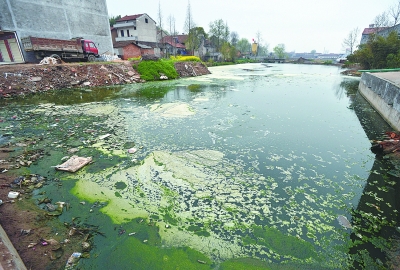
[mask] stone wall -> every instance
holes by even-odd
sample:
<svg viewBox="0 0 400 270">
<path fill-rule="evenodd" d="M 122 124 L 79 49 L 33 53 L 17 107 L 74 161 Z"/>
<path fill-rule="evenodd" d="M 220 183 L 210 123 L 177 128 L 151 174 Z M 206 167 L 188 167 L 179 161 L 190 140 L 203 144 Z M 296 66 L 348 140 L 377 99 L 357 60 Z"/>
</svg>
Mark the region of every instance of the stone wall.
<svg viewBox="0 0 400 270">
<path fill-rule="evenodd" d="M 81 37 L 94 41 L 99 50 L 100 54 L 107 52 L 113 52 L 106 0 L 5 0 L 0 1 L 0 9 L 2 13 L 0 17 L 0 22 L 1 30 L 16 32 L 19 40 L 23 37 L 30 36 L 61 39 L 70 39 L 76 37 Z M 23 49 L 23 53 L 26 61 L 32 60 L 32 54 L 28 54 Z"/>
<path fill-rule="evenodd" d="M 400 88 L 394 84 L 382 78 L 380 78 L 371 73 L 363 72 L 359 86 L 360 92 L 368 101 L 381 115 L 395 130 L 400 130 Z"/>
</svg>

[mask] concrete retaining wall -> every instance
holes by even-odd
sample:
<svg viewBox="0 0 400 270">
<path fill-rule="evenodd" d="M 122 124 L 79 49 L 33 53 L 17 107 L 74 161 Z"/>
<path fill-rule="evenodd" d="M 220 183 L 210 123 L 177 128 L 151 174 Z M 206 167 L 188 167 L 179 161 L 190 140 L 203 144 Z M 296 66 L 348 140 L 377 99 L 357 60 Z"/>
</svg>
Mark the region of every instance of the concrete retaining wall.
<svg viewBox="0 0 400 270">
<path fill-rule="evenodd" d="M 106 0 L 4 0 L 0 0 L 0 9 L 2 14 L 0 17 L 0 24 L 1 30 L 16 32 L 19 39 L 28 36 L 32 36 L 48 38 L 67 39 L 78 37 L 93 40 L 99 50 L 100 54 L 108 51 L 113 52 L 112 42 L 107 9 Z M 29 55 L 23 50 L 24 56 L 29 59 Z"/>
<path fill-rule="evenodd" d="M 381 115 L 395 130 L 400 130 L 400 87 L 382 78 L 380 78 L 371 73 L 363 72 L 359 86 L 359 91 L 367 100 Z"/>
</svg>

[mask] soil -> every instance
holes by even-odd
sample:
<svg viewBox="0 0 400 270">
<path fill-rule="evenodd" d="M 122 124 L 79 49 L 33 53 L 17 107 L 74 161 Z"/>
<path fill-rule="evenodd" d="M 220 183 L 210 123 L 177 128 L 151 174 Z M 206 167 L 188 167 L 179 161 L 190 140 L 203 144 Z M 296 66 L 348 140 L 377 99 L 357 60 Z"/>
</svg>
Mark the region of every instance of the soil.
<svg viewBox="0 0 400 270">
<path fill-rule="evenodd" d="M 0 206 L 0 224 L 20 256 L 27 269 L 63 269 L 70 255 L 75 251 L 82 252 L 82 243 L 87 240 L 80 235 L 70 235 L 71 227 L 67 226 L 60 226 L 57 217 L 49 216 L 48 211 L 41 209 L 32 199 L 28 187 L 11 187 L 10 184 L 18 177 L 13 170 L 17 165 L 18 161 L 14 157 L 25 153 L 12 152 L 16 149 L 11 145 L 0 145 L 0 198 L 3 202 Z M 113 63 L 97 63 L 89 64 L 75 63 L 51 65 L 24 64 L 10 65 L 0 65 L 0 99 L 6 99 L 22 95 L 30 95 L 35 93 L 66 88 L 108 86 L 122 84 L 144 82 L 137 71 L 132 68 L 134 63 L 127 61 L 120 61 Z M 209 70 L 201 63 L 191 63 L 176 63 L 176 69 L 181 77 L 188 77 L 209 74 Z M 5 244 L 0 244 L 0 269 L 16 269 L 15 265 L 11 263 L 11 257 Z M 13 190 L 22 192 L 16 200 L 8 199 L 8 193 Z M 57 226 L 57 234 L 53 226 Z"/>
<path fill-rule="evenodd" d="M 112 63 L 66 63 L 54 65 L 23 64 L 15 65 L 0 65 L 0 98 L 9 98 L 19 95 L 27 95 L 39 92 L 43 92 L 54 89 L 76 88 L 85 87 L 108 86 L 132 83 L 139 83 L 144 82 L 137 71 L 133 69 L 134 62 L 126 61 L 119 61 Z M 199 62 L 176 62 L 175 67 L 181 77 L 190 77 L 208 74 L 210 73 L 207 67 L 203 64 Z"/>
</svg>

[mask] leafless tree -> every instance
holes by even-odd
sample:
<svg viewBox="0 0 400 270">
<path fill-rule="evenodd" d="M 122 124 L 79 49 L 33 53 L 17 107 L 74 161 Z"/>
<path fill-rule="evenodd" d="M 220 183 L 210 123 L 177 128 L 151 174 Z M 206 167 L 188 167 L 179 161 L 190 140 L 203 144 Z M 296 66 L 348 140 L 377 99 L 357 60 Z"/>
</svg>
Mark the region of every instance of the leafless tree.
<svg viewBox="0 0 400 270">
<path fill-rule="evenodd" d="M 237 43 L 239 40 L 239 36 L 237 32 L 235 31 L 234 31 L 230 33 L 230 39 L 232 46 L 236 47 Z"/>
<path fill-rule="evenodd" d="M 191 8 L 190 1 L 188 0 L 187 12 L 184 27 L 184 31 L 188 34 L 190 39 L 188 43 L 190 44 L 194 44 L 194 36 L 189 34 L 191 30 L 191 29 L 195 27 L 195 22 L 194 24 Z M 192 54 L 194 53 L 192 50 Z"/>
<path fill-rule="evenodd" d="M 191 8 L 190 1 L 188 1 L 187 12 L 184 27 L 184 32 L 188 34 L 189 34 L 190 30 L 195 27 L 195 22 L 194 24 Z"/>
<path fill-rule="evenodd" d="M 230 32 L 229 27 L 226 21 L 225 24 L 224 36 L 223 38 L 225 42 L 229 42 Z"/>
<path fill-rule="evenodd" d="M 168 20 L 169 29 L 169 33 L 171 36 L 176 35 L 175 21 L 175 17 L 171 15 L 169 15 Z"/>
<path fill-rule="evenodd" d="M 383 12 L 375 17 L 374 22 L 374 26 L 378 28 L 382 27 L 386 27 L 390 26 L 390 22 L 389 17 L 387 12 Z"/>
<path fill-rule="evenodd" d="M 356 28 L 349 32 L 348 36 L 344 39 L 342 44 L 343 48 L 347 50 L 348 49 L 350 50 L 350 54 L 352 54 L 358 42 L 359 29 L 357 28 Z"/>
<path fill-rule="evenodd" d="M 393 26 L 398 24 L 399 23 L 400 15 L 400 0 L 398 0 L 398 2 L 390 7 L 387 13 L 392 19 L 392 24 Z"/>
<path fill-rule="evenodd" d="M 158 15 L 157 15 L 159 27 L 160 33 L 160 37 L 161 49 L 162 51 L 163 45 L 163 18 L 160 2 L 159 0 L 158 11 Z"/>
</svg>

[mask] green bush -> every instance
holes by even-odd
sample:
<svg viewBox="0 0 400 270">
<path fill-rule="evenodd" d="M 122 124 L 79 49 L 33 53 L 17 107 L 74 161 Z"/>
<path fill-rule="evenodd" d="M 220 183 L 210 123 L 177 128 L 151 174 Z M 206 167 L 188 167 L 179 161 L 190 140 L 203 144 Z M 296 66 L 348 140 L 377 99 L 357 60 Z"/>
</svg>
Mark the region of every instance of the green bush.
<svg viewBox="0 0 400 270">
<path fill-rule="evenodd" d="M 141 61 L 137 66 L 137 70 L 141 75 L 141 79 L 148 81 L 155 81 L 160 80 L 160 75 L 164 75 L 168 77 L 168 79 L 175 79 L 179 77 L 179 75 L 176 70 L 175 71 L 174 65 L 172 60 L 166 60 L 160 59 L 162 60 L 154 61 Z"/>
<path fill-rule="evenodd" d="M 363 69 L 376 69 L 393 68 L 400 67 L 400 40 L 396 32 L 394 30 L 386 37 L 371 34 L 369 41 L 365 44 L 360 45 L 358 49 L 352 54 L 347 57 L 348 61 L 355 63 L 359 63 Z"/>
</svg>

